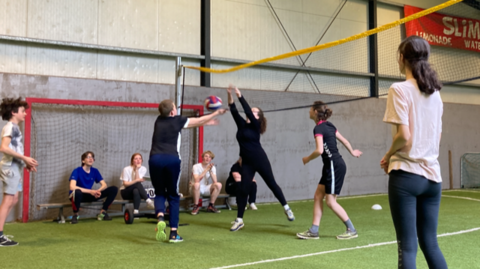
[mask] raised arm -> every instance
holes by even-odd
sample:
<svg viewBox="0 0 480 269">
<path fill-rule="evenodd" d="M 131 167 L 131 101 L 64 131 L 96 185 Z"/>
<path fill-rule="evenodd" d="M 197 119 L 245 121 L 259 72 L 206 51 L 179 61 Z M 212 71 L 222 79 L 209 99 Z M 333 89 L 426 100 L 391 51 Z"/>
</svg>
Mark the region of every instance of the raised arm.
<svg viewBox="0 0 480 269">
<path fill-rule="evenodd" d="M 235 88 L 236 94 L 239 99 L 240 103 L 241 103 L 244 110 L 244 112 L 249 120 L 253 123 L 259 127 L 260 124 L 253 114 L 252 110 L 248 103 L 247 102 L 243 97 L 239 89 L 237 88 Z"/>
<path fill-rule="evenodd" d="M 232 85 L 229 85 L 228 89 L 227 87 L 228 99 L 228 103 L 230 110 L 231 113 L 237 126 L 242 126 L 247 122 L 240 115 L 237 109 L 231 92 L 233 87 Z"/>
<path fill-rule="evenodd" d="M 357 158 L 361 156 L 362 154 L 362 152 L 360 150 L 356 149 L 354 150 L 351 146 L 351 145 L 347 139 L 345 138 L 337 131 L 336 134 L 336 138 L 345 146 L 352 156 L 357 157 Z"/>
</svg>

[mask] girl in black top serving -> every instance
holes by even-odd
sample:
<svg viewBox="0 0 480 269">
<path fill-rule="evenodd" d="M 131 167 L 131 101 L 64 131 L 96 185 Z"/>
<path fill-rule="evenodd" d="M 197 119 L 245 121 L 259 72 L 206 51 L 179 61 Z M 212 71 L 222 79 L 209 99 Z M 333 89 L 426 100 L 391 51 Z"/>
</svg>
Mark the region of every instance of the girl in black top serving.
<svg viewBox="0 0 480 269">
<path fill-rule="evenodd" d="M 236 137 L 240 147 L 240 156 L 242 159 L 241 181 L 240 188 L 237 194 L 237 203 L 238 207 L 237 218 L 229 231 L 237 231 L 244 227 L 243 218 L 248 195 L 255 174 L 257 171 L 285 209 L 288 220 L 293 221 L 295 218 L 291 210 L 288 205 L 281 189 L 276 183 L 271 166 L 267 156 L 260 143 L 260 135 L 266 131 L 266 119 L 260 109 L 255 107 L 251 108 L 241 94 L 240 90 L 235 87 L 235 92 L 247 116 L 246 120 L 240 116 L 233 99 L 231 92 L 234 86 L 230 85 L 227 90 L 229 107 L 238 129 Z"/>
<path fill-rule="evenodd" d="M 327 206 L 343 221 L 347 229 L 345 233 L 337 236 L 337 239 L 350 239 L 358 237 L 357 231 L 355 229 L 346 212 L 341 205 L 338 204 L 336 200 L 342 188 L 346 171 L 346 166 L 344 161 L 337 148 L 337 140 L 339 140 L 348 150 L 352 156 L 359 157 L 363 154 L 361 151 L 353 149 L 348 141 L 339 133 L 334 125 L 327 120 L 332 114 L 332 110 L 328 108 L 322 101 L 317 101 L 310 107 L 309 115 L 316 125 L 313 132 L 316 144 L 315 150 L 308 156 L 303 158 L 304 165 L 316 158 L 321 156 L 324 164 L 322 171 L 322 176 L 316 190 L 314 198 L 313 222 L 310 229 L 301 233 L 297 233 L 297 237 L 303 239 L 318 239 L 319 235 L 318 231 L 321 218 L 323 214 L 323 199 L 325 198 Z"/>
</svg>

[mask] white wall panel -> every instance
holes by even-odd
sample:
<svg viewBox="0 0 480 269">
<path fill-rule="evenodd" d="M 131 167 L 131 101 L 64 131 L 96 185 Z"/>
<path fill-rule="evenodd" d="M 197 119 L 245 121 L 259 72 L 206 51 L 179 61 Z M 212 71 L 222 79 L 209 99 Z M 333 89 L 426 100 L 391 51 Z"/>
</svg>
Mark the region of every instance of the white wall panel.
<svg viewBox="0 0 480 269">
<path fill-rule="evenodd" d="M 228 1 L 212 1 L 212 16 L 211 20 L 212 30 L 212 56 L 239 59 L 254 60 L 277 55 L 292 51 L 276 22 L 267 7 L 236 2 Z"/>
<path fill-rule="evenodd" d="M 304 14 L 308 14 L 319 15 L 329 17 L 333 16 L 340 5 L 343 1 L 341 0 L 330 0 L 326 1 L 308 0 L 303 0 L 302 3 L 302 11 Z"/>
<path fill-rule="evenodd" d="M 399 26 L 380 33 L 378 35 L 378 56 L 379 58 L 378 65 L 379 75 L 399 76 L 400 74 L 397 61 L 397 50 L 402 38 L 402 27 Z M 401 19 L 402 8 L 394 6 L 379 3 L 377 6 L 377 25 L 380 26 Z"/>
<path fill-rule="evenodd" d="M 469 104 L 480 105 L 480 87 L 476 89 L 468 88 L 460 86 L 444 86 L 440 92 L 442 99 L 443 103 L 452 103 Z"/>
<path fill-rule="evenodd" d="M 158 0 L 145 0 L 141 1 L 127 0 L 99 0 L 99 15 L 98 20 L 99 26 L 99 44 L 113 46 L 153 50 L 158 50 Z"/>
<path fill-rule="evenodd" d="M 27 46 L 25 73 L 39 75 L 62 76 L 71 77 L 92 78 L 96 78 L 96 62 L 97 56 L 96 52 L 89 50 L 82 50 L 60 49 L 57 47 L 37 47 Z"/>
<path fill-rule="evenodd" d="M 27 0 L 0 0 L 0 34 L 6 35 L 19 36 L 26 36 L 27 14 Z"/>
<path fill-rule="evenodd" d="M 158 6 L 159 10 L 158 14 L 158 41 L 159 43 L 158 50 L 172 52 L 193 54 L 200 55 L 200 1 L 184 0 L 158 0 L 159 2 Z"/>
<path fill-rule="evenodd" d="M 159 61 L 157 57 L 132 56 L 128 55 L 119 56 L 119 55 L 107 53 L 102 53 L 98 55 L 98 79 L 118 80 L 127 81 L 158 82 L 159 68 Z"/>
<path fill-rule="evenodd" d="M 368 10 L 367 1 L 357 0 L 349 0 L 345 5 L 341 11 L 339 15 L 340 20 L 341 19 L 348 20 L 359 22 L 367 23 L 368 21 Z"/>
<path fill-rule="evenodd" d="M 0 72 L 11 73 L 25 73 L 25 67 L 26 47 L 21 45 L 16 44 L 7 42 L 0 42 Z"/>
<path fill-rule="evenodd" d="M 98 0 L 84 0 L 80 1 L 72 0 L 51 0 L 47 1 L 28 1 L 28 37 L 34 38 L 76 42 L 97 44 L 97 30 Z"/>
</svg>

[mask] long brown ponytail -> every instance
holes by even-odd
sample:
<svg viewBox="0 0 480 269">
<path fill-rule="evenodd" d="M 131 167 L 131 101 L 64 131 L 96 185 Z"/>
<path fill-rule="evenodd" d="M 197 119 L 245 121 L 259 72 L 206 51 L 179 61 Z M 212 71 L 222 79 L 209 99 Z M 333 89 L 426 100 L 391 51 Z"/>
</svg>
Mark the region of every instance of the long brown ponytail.
<svg viewBox="0 0 480 269">
<path fill-rule="evenodd" d="M 420 91 L 427 94 L 431 94 L 441 89 L 442 85 L 435 70 L 430 65 L 428 61 L 430 50 L 430 46 L 426 40 L 418 36 L 410 36 L 401 42 L 398 49 L 399 53 L 403 56 L 404 64 L 408 65 L 411 68 L 413 77 L 416 79 Z"/>
</svg>

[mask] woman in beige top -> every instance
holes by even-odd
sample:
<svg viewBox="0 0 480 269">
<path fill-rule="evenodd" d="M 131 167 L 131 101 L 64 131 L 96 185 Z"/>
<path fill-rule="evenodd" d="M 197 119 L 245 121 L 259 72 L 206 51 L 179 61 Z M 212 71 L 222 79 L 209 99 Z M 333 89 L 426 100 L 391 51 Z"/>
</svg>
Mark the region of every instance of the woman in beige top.
<svg viewBox="0 0 480 269">
<path fill-rule="evenodd" d="M 417 36 L 411 36 L 400 43 L 398 51 L 399 56 L 398 61 L 400 70 L 406 77 L 406 81 L 392 84 L 389 90 L 386 110 L 383 121 L 392 124 L 393 141 L 389 150 L 379 164 L 389 175 L 389 185 L 388 190 L 391 213 L 396 232 L 398 247 L 398 268 L 416 268 L 417 242 L 417 236 L 422 251 L 430 268 L 448 268 L 437 242 L 437 233 L 438 217 L 441 195 L 441 177 L 438 159 L 442 125 L 443 104 L 439 92 L 442 86 L 435 72 L 428 62 L 430 47 L 427 41 Z"/>
</svg>

